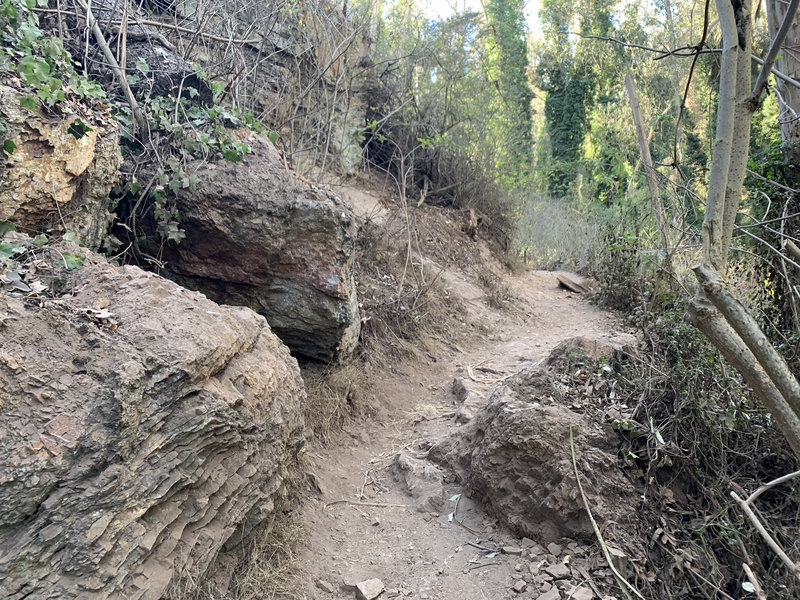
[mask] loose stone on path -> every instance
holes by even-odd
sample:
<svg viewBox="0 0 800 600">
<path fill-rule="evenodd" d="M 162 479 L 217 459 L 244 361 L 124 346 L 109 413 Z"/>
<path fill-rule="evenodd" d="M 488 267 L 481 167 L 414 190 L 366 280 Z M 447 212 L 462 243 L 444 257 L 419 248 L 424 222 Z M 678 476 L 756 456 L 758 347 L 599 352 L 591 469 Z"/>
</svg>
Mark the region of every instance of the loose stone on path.
<svg viewBox="0 0 800 600">
<path fill-rule="evenodd" d="M 568 566 L 562 563 L 557 563 L 557 564 L 545 567 L 545 571 L 556 579 L 566 579 L 571 576 L 571 572 Z"/>
<path fill-rule="evenodd" d="M 356 584 L 356 596 L 357 600 L 372 600 L 380 595 L 384 589 L 384 584 L 380 579 L 374 578 L 369 580 L 363 581 Z"/>
</svg>

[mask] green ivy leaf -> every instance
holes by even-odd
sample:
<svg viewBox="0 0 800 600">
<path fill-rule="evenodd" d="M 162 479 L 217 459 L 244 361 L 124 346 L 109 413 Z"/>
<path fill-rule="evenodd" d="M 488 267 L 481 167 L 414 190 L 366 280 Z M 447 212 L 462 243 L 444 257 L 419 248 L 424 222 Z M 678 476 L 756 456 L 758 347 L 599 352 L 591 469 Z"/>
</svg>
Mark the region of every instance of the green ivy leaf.
<svg viewBox="0 0 800 600">
<path fill-rule="evenodd" d="M 3 149 L 6 153 L 10 155 L 13 154 L 14 150 L 16 149 L 16 145 L 14 141 L 10 139 L 5 139 L 3 142 Z"/>
<path fill-rule="evenodd" d="M 75 119 L 70 125 L 67 131 L 76 139 L 80 139 L 85 136 L 89 132 L 93 129 L 87 125 L 80 119 Z"/>
<path fill-rule="evenodd" d="M 31 111 L 36 111 L 38 107 L 38 102 L 35 96 L 31 95 L 27 95 L 19 98 L 19 105 L 23 108 L 27 109 Z"/>
<path fill-rule="evenodd" d="M 181 229 L 176 225 L 171 223 L 169 229 L 167 233 L 167 239 L 173 241 L 178 244 L 186 237 L 185 230 Z"/>
<path fill-rule="evenodd" d="M 229 161 L 236 162 L 240 161 L 240 155 L 238 151 L 231 148 L 227 148 L 222 151 L 222 155 L 224 159 Z"/>
<path fill-rule="evenodd" d="M 63 257 L 65 265 L 68 270 L 80 269 L 83 265 L 84 260 L 84 256 L 80 254 L 76 253 L 63 253 Z"/>
<path fill-rule="evenodd" d="M 195 193 L 197 186 L 202 180 L 195 174 L 191 174 L 185 179 L 185 183 L 188 187 L 191 193 Z"/>
<path fill-rule="evenodd" d="M 0 238 L 10 231 L 16 231 L 16 226 L 8 221 L 0 221 Z"/>
<path fill-rule="evenodd" d="M 144 76 L 149 75 L 150 69 L 149 65 L 145 59 L 141 57 L 139 57 L 136 62 L 136 69 L 141 72 Z"/>
<path fill-rule="evenodd" d="M 42 247 L 46 245 L 49 241 L 48 237 L 46 235 L 42 234 L 37 234 L 33 239 L 34 244 L 39 247 Z"/>
</svg>

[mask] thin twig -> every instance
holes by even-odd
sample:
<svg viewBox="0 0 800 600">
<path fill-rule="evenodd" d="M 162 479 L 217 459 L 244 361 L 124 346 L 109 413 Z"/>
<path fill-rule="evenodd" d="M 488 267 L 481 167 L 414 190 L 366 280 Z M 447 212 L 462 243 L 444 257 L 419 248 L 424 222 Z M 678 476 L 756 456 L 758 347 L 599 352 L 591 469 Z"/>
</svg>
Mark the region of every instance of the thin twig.
<svg viewBox="0 0 800 600">
<path fill-rule="evenodd" d="M 641 593 L 624 578 L 619 572 L 615 566 L 601 532 L 592 514 L 587 497 L 584 492 L 581 482 L 578 469 L 574 444 L 572 424 L 570 426 L 570 446 L 574 471 L 579 491 L 587 514 L 603 554 L 617 582 L 626 598 L 632 598 L 631 592 L 641 600 L 645 600 Z"/>
<path fill-rule="evenodd" d="M 323 508 L 327 508 L 330 506 L 341 504 L 348 504 L 358 506 L 363 506 L 385 508 L 407 508 L 407 505 L 403 504 L 383 503 L 362 502 L 349 500 L 337 500 L 325 504 Z"/>
<path fill-rule="evenodd" d="M 499 562 L 491 562 L 489 563 L 484 563 L 476 565 L 469 567 L 469 571 L 475 570 L 478 569 L 489 566 L 495 566 L 503 564 Z"/>
<path fill-rule="evenodd" d="M 748 236 L 763 244 L 773 252 L 779 256 L 783 260 L 790 263 L 797 268 L 800 269 L 800 263 L 794 261 L 789 258 L 772 245 L 756 235 L 751 233 L 745 229 L 738 229 L 743 233 Z"/>
<path fill-rule="evenodd" d="M 246 39 L 241 39 L 219 36 L 194 29 L 183 27 L 177 25 L 151 20 L 136 18 L 136 24 L 166 29 L 198 36 L 218 42 L 245 45 L 254 45 L 262 42 L 262 38 Z M 32 11 L 36 12 L 50 14 L 57 14 L 60 19 L 63 14 L 71 15 L 72 13 L 57 9 L 51 9 L 39 7 L 35 7 Z M 104 22 L 111 26 L 119 27 L 125 22 L 121 20 L 110 20 Z"/>
<path fill-rule="evenodd" d="M 490 552 L 496 552 L 497 550 L 483 546 L 477 543 L 468 541 L 466 544 L 473 547 L 483 551 Z"/>
<path fill-rule="evenodd" d="M 673 150 L 673 166 L 679 169 L 678 162 L 678 132 L 686 106 L 687 101 L 690 89 L 690 86 L 701 51 L 705 45 L 708 32 L 708 28 L 710 0 L 706 0 L 704 11 L 704 19 L 701 39 L 695 47 L 696 51 L 691 64 L 684 92 L 679 110 L 678 117 L 676 121 Z"/>
<path fill-rule="evenodd" d="M 364 474 L 364 479 L 360 492 L 358 496 L 359 500 L 362 500 L 364 497 L 365 486 L 366 486 L 368 478 L 368 475 L 370 471 L 371 470 L 367 469 Z"/>
<path fill-rule="evenodd" d="M 145 141 L 149 140 L 149 130 L 147 121 L 141 111 L 128 83 L 124 73 L 109 47 L 94 15 L 85 0 L 76 0 L 77 4 L 86 12 L 86 17 L 87 23 L 91 29 L 93 34 L 118 82 L 129 105 L 135 120 L 140 130 L 140 134 Z"/>
<path fill-rule="evenodd" d="M 502 382 L 508 380 L 509 378 L 513 377 L 514 373 L 509 374 L 500 378 L 479 378 L 475 377 L 472 371 L 472 367 L 468 365 L 467 368 L 468 375 L 471 380 L 478 383 L 487 384 L 493 384 Z"/>
<path fill-rule="evenodd" d="M 762 589 L 752 570 L 747 563 L 743 563 L 743 569 L 747 578 L 753 586 L 758 600 L 768 600 Z"/>
<path fill-rule="evenodd" d="M 730 495 L 739 505 L 760 535 L 784 564 L 795 576 L 800 581 L 800 565 L 793 562 L 771 535 L 767 532 L 765 528 L 753 511 L 748 501 L 741 499 L 734 491 L 730 491 Z"/>
<path fill-rule="evenodd" d="M 800 476 L 800 470 L 799 470 L 778 478 L 762 486 L 750 495 L 745 502 L 750 504 L 763 493 L 775 486 L 790 480 L 796 477 Z"/>
<path fill-rule="evenodd" d="M 587 35 L 582 37 L 602 40 L 633 48 L 640 49 L 654 53 L 659 54 L 654 60 L 660 60 L 669 56 L 686 57 L 692 57 L 698 54 L 717 54 L 723 51 L 719 48 L 705 48 L 698 50 L 693 46 L 688 46 L 672 50 L 659 49 L 625 42 L 619 39 L 603 36 Z M 771 71 L 775 76 L 793 87 L 800 88 L 800 81 L 795 79 L 773 67 Z M 751 59 L 760 65 L 764 65 L 765 61 L 756 55 L 751 55 Z"/>
<path fill-rule="evenodd" d="M 759 180 L 778 188 L 791 193 L 800 193 L 800 190 L 798 190 L 791 188 L 773 180 L 767 178 L 747 168 L 747 173 L 752 176 Z"/>
<path fill-rule="evenodd" d="M 793 24 L 794 17 L 800 4 L 800 0 L 791 0 L 786 10 L 783 21 L 778 31 L 774 37 L 755 84 L 751 95 L 747 101 L 751 106 L 754 111 L 760 103 L 761 96 L 767 84 L 768 76 L 777 57 L 781 46 L 789 30 Z"/>
</svg>

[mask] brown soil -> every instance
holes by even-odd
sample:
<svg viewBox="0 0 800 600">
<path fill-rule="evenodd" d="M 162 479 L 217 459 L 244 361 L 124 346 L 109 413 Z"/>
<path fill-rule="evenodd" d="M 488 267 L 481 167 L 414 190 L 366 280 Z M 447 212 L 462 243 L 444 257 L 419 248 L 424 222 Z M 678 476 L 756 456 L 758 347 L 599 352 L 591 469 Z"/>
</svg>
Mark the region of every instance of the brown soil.
<svg viewBox="0 0 800 600">
<path fill-rule="evenodd" d="M 414 501 L 393 478 L 391 466 L 398 453 L 422 457 L 432 441 L 457 427 L 452 382 L 455 376 L 497 380 L 541 361 L 561 340 L 580 335 L 599 339 L 620 336 L 620 323 L 579 296 L 559 287 L 555 272 L 530 272 L 500 277 L 510 300 L 498 309 L 476 280 L 475 267 L 462 269 L 452 264 L 443 272 L 446 287 L 465 302 L 464 320 L 489 332 L 478 344 L 443 352 L 433 360 L 408 361 L 393 365 L 372 378 L 375 412 L 367 419 L 349 425 L 325 446 L 312 449 L 313 469 L 322 494 L 307 501 L 301 512 L 305 532 L 295 565 L 293 599 L 353 599 L 354 591 L 346 585 L 378 577 L 387 588 L 381 598 L 391 597 L 450 600 L 514 597 L 538 599 L 547 588 L 556 583 L 561 597 L 592 598 L 594 583 L 580 577 L 559 583 L 543 571 L 568 555 L 581 556 L 599 563 L 599 550 L 589 543 L 564 540 L 561 548 L 544 548 L 533 540 L 518 540 L 466 496 L 450 475 L 445 477 L 443 509 L 435 512 L 416 511 Z M 518 547 L 522 552 L 487 554 L 468 542 L 493 549 L 505 546 Z M 512 588 L 523 576 L 529 581 L 522 593 Z M 453 511 L 463 527 L 448 518 Z"/>
</svg>

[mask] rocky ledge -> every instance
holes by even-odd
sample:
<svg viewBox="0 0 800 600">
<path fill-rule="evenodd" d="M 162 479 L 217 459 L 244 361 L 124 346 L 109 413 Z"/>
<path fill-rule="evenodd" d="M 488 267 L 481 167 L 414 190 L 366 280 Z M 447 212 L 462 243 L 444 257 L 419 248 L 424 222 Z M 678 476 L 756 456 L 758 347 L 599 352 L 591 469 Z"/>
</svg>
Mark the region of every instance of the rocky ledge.
<svg viewBox="0 0 800 600">
<path fill-rule="evenodd" d="M 300 406 L 306 397 L 296 362 L 262 318 L 247 308 L 219 306 L 202 295 L 134 267 L 113 267 L 98 256 L 70 244 L 33 251 L 36 268 L 51 287 L 63 287 L 57 298 L 0 292 L 0 596 L 9 599 L 158 599 L 172 592 L 177 581 L 193 586 L 205 578 L 222 548 L 246 543 L 250 532 L 273 514 L 284 489 L 287 469 L 296 463 L 305 438 Z"/>
</svg>

